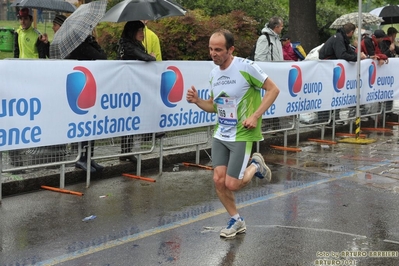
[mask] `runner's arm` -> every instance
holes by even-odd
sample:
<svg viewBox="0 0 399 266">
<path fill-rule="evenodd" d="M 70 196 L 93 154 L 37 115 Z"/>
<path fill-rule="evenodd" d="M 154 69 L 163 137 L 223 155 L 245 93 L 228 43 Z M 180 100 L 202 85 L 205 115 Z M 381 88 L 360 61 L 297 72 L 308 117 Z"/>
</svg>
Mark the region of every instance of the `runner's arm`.
<svg viewBox="0 0 399 266">
<path fill-rule="evenodd" d="M 207 112 L 211 113 L 215 113 L 215 111 L 213 103 L 213 98 L 211 97 L 210 99 L 206 100 L 202 99 L 198 97 L 198 93 L 194 86 L 190 86 L 192 87 L 188 90 L 186 97 L 186 100 L 191 103 L 195 103 L 198 107 Z"/>
</svg>

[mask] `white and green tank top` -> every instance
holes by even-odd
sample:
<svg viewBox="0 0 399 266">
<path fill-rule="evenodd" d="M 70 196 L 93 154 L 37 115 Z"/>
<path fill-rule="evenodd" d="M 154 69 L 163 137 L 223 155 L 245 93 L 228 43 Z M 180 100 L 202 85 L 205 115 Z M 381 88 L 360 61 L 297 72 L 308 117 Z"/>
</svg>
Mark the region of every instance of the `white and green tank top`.
<svg viewBox="0 0 399 266">
<path fill-rule="evenodd" d="M 258 121 L 257 127 L 249 130 L 243 127 L 242 122 L 256 111 L 262 101 L 261 96 L 260 89 L 265 81 L 268 77 L 266 73 L 252 61 L 238 57 L 234 57 L 232 62 L 228 68 L 224 70 L 220 70 L 219 66 L 214 68 L 210 74 L 210 80 L 211 96 L 213 97 L 214 107 L 218 117 L 215 127 L 214 137 L 224 141 L 258 141 L 263 139 L 261 132 L 261 117 Z"/>
</svg>

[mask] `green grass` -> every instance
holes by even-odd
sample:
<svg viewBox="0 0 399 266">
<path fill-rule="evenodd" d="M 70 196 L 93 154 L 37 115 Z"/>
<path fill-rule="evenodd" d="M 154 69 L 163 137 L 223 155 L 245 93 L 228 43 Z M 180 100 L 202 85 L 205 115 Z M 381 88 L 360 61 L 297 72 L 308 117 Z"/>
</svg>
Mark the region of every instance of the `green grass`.
<svg viewBox="0 0 399 266">
<path fill-rule="evenodd" d="M 46 24 L 42 23 L 38 23 L 37 25 L 37 29 L 42 33 L 47 33 L 50 41 L 51 42 L 54 34 L 52 28 L 52 22 L 46 22 Z M 0 20 L 0 28 L 12 28 L 16 29 L 19 27 L 19 23 L 17 20 L 13 21 L 6 21 L 2 20 L 1 22 Z M 13 52 L 6 52 L 0 51 L 0 59 L 11 58 L 13 58 Z"/>
</svg>

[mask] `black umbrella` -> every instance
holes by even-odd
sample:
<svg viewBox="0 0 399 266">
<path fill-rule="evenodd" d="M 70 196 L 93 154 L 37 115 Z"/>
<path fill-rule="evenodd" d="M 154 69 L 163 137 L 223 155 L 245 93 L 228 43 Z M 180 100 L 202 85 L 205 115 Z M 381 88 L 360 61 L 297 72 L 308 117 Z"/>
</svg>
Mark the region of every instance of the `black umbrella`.
<svg viewBox="0 0 399 266">
<path fill-rule="evenodd" d="M 55 11 L 59 12 L 72 13 L 76 10 L 76 7 L 72 4 L 66 1 L 62 0 L 22 0 L 20 1 L 16 0 L 11 6 L 22 8 L 26 7 L 27 8 L 41 9 Z"/>
<path fill-rule="evenodd" d="M 186 10 L 178 4 L 172 0 L 125 0 L 113 6 L 110 10 L 108 10 L 101 21 L 116 22 L 121 22 L 137 20 L 155 20 L 166 17 L 175 16 L 185 16 Z"/>
<path fill-rule="evenodd" d="M 381 7 L 371 10 L 369 13 L 377 16 L 383 18 L 384 22 L 381 23 L 381 25 L 386 24 L 390 24 L 399 23 L 399 6 L 397 5 L 389 5 Z"/>
</svg>

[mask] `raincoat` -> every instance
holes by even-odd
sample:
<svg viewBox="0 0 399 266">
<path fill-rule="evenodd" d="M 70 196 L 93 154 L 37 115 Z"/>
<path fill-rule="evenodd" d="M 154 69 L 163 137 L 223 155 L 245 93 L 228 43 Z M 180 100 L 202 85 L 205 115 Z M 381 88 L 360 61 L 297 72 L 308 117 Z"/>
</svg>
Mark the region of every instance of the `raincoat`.
<svg viewBox="0 0 399 266">
<path fill-rule="evenodd" d="M 283 54 L 282 46 L 279 35 L 271 29 L 267 27 L 266 27 L 262 29 L 262 35 L 258 38 L 256 46 L 255 55 L 255 61 L 284 61 Z M 269 34 L 270 44 L 267 38 L 264 33 L 265 33 Z"/>
<path fill-rule="evenodd" d="M 162 56 L 160 44 L 158 36 L 151 30 L 146 26 L 144 28 L 144 36 L 143 45 L 146 50 L 147 53 L 149 54 L 153 53 L 155 56 L 157 61 L 162 61 Z"/>
</svg>

